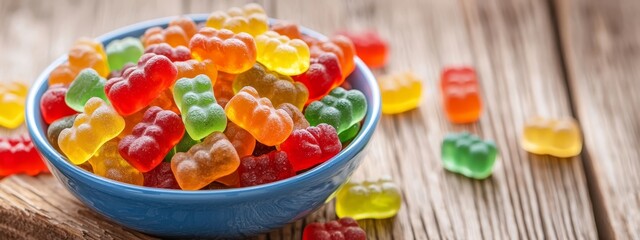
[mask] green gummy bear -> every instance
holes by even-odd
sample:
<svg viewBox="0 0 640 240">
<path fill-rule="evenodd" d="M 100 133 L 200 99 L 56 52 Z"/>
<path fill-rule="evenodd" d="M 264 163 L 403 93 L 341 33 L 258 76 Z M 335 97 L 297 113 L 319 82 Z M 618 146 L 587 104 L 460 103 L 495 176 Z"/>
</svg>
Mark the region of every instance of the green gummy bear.
<svg viewBox="0 0 640 240">
<path fill-rule="evenodd" d="M 97 97 L 103 99 L 107 104 L 111 104 L 106 96 L 104 89 L 106 83 L 106 79 L 101 77 L 95 70 L 90 68 L 86 68 L 80 72 L 74 80 L 69 87 L 67 92 L 65 96 L 65 101 L 68 106 L 73 109 L 79 112 L 84 112 L 84 106 L 89 99 L 93 97 Z"/>
<path fill-rule="evenodd" d="M 143 46 L 141 42 L 138 38 L 129 37 L 119 40 L 115 40 L 109 43 L 106 48 L 106 52 L 109 66 L 112 71 L 119 70 L 127 63 L 137 63 L 139 59 L 143 55 L 144 51 Z"/>
<path fill-rule="evenodd" d="M 444 139 L 442 145 L 442 159 L 444 168 L 452 172 L 458 173 L 470 178 L 479 179 L 484 179 L 491 175 L 498 151 L 494 141 L 485 141 L 474 135 L 464 132 L 462 133 L 454 134 L 448 134 Z"/>
<path fill-rule="evenodd" d="M 184 134 L 181 140 L 176 145 L 176 146 L 171 149 L 165 157 L 164 160 L 166 162 L 170 162 L 173 156 L 178 152 L 186 152 L 193 146 L 198 143 L 200 143 L 200 140 L 195 140 L 190 137 L 189 134 Z"/>
<path fill-rule="evenodd" d="M 339 134 L 339 138 L 341 142 L 341 143 L 345 143 L 353 139 L 358 133 L 361 127 L 361 123 L 357 123 L 353 125 L 346 130 Z"/>
<path fill-rule="evenodd" d="M 227 122 L 226 115 L 223 108 L 216 102 L 211 82 L 208 76 L 202 74 L 192 78 L 182 78 L 175 82 L 173 94 L 174 99 L 181 113 L 186 130 L 192 139 L 200 140 L 212 133 L 216 131 L 221 132 L 225 130 Z"/>
<path fill-rule="evenodd" d="M 316 126 L 321 123 L 326 123 L 333 126 L 337 131 L 338 135 L 357 124 L 363 119 L 366 113 L 367 105 L 366 99 L 363 93 L 357 90 L 346 90 L 340 87 L 337 87 L 319 101 L 315 101 L 308 105 L 304 113 L 306 118 L 312 126 Z"/>
</svg>

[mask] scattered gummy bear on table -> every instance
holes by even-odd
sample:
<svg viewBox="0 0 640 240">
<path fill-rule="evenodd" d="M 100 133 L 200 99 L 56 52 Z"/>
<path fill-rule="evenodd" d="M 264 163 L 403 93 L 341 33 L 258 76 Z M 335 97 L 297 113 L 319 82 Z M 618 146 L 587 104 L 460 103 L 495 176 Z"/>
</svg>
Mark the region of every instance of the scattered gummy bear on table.
<svg viewBox="0 0 640 240">
<path fill-rule="evenodd" d="M 0 113 L 0 126 L 8 128 L 15 128 L 22 124 L 24 120 L 25 99 L 27 94 L 27 88 L 25 85 L 18 82 L 10 82 L 8 83 L 0 83 L 0 109 L 3 109 Z"/>
<path fill-rule="evenodd" d="M 523 149 L 529 152 L 537 154 L 546 154 L 562 158 L 572 157 L 580 154 L 582 147 L 582 143 L 581 132 L 575 119 L 569 118 L 554 119 L 538 117 L 533 117 L 524 124 L 521 143 Z"/>
<path fill-rule="evenodd" d="M 492 173 L 498 151 L 497 147 L 493 141 L 489 141 L 483 140 L 476 136 L 466 132 L 461 133 L 452 133 L 447 135 L 443 140 L 441 150 L 442 163 L 445 169 L 455 173 L 458 173 L 467 177 L 481 180 L 489 177 Z"/>
</svg>

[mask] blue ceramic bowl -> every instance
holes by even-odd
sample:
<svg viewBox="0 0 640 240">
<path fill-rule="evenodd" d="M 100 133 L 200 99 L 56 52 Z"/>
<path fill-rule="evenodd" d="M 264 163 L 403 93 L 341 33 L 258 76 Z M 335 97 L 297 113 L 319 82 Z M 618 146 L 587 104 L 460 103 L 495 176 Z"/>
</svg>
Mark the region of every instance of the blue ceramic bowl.
<svg viewBox="0 0 640 240">
<path fill-rule="evenodd" d="M 71 164 L 49 144 L 46 138 L 46 124 L 41 117 L 40 100 L 47 87 L 48 76 L 55 67 L 67 60 L 65 55 L 53 62 L 39 77 L 29 92 L 26 110 L 26 121 L 30 135 L 54 176 L 74 195 L 87 206 L 111 220 L 132 229 L 153 235 L 168 237 L 243 237 L 266 232 L 278 228 L 295 221 L 314 211 L 327 202 L 340 185 L 346 182 L 362 160 L 367 146 L 380 118 L 380 95 L 373 75 L 361 60 L 356 59 L 356 69 L 348 79 L 352 87 L 363 92 L 368 102 L 367 114 L 360 132 L 351 144 L 330 160 L 304 173 L 288 179 L 264 185 L 237 189 L 221 190 L 186 191 L 158 189 L 131 185 L 104 178 L 85 171 Z M 163 18 L 136 24 L 113 31 L 98 38 L 105 45 L 113 40 L 131 36 L 140 37 L 147 28 L 157 26 L 165 27 L 172 18 Z M 208 15 L 197 14 L 188 16 L 198 22 L 204 21 Z M 303 33 L 320 38 L 326 37 L 303 27 Z"/>
</svg>

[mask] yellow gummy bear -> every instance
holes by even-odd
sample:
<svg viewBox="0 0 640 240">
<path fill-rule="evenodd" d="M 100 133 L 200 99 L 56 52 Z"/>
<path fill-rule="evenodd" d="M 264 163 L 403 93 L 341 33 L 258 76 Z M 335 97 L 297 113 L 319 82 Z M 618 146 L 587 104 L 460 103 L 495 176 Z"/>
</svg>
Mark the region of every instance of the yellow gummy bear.
<svg viewBox="0 0 640 240">
<path fill-rule="evenodd" d="M 206 26 L 220 30 L 223 29 L 227 29 L 237 34 L 243 32 L 247 33 L 255 37 L 267 31 L 268 29 L 268 18 L 264 10 L 260 5 L 254 3 L 250 3 L 241 8 L 234 7 L 226 11 L 217 11 L 212 13 L 208 18 L 206 22 Z"/>
<path fill-rule="evenodd" d="M 269 69 L 271 70 L 287 76 L 298 75 L 306 72 L 310 64 L 310 51 L 308 45 L 300 39 L 294 39 L 292 40 L 285 36 L 272 31 L 269 31 L 256 37 L 255 39 L 257 50 L 257 61 L 261 63 Z"/>
<path fill-rule="evenodd" d="M 386 114 L 394 114 L 404 112 L 415 108 L 421 103 L 422 87 L 422 81 L 416 77 L 413 73 L 409 72 L 394 74 L 381 77 L 378 80 L 378 84 L 381 92 L 382 100 L 382 112 Z"/>
<path fill-rule="evenodd" d="M 78 165 L 85 162 L 94 155 L 103 144 L 117 136 L 125 128 L 125 120 L 111 107 L 103 100 L 97 97 L 93 97 L 84 105 L 84 113 L 79 114 L 76 118 L 72 127 L 67 129 L 62 130 L 58 138 L 59 147 L 72 163 Z"/>
<path fill-rule="evenodd" d="M 16 128 L 24 122 L 24 118 L 25 100 L 27 93 L 27 88 L 24 84 L 16 82 L 11 82 L 7 83 L 0 83 L 0 126 L 8 128 Z"/>
<path fill-rule="evenodd" d="M 118 152 L 118 139 L 112 139 L 104 144 L 93 157 L 91 157 L 88 161 L 91 165 L 94 173 L 100 176 L 121 182 L 137 185 L 143 185 L 144 181 L 143 174 L 129 164 Z"/>
<path fill-rule="evenodd" d="M 576 121 L 572 118 L 554 119 L 548 119 L 540 117 L 534 117 L 525 123 L 522 138 L 522 148 L 529 152 L 537 154 L 546 154 L 561 158 L 568 157 L 572 157 L 577 155 L 581 152 L 582 146 L 582 141 L 581 132 Z"/>
<path fill-rule="evenodd" d="M 357 183 L 349 182 L 339 190 L 336 199 L 336 213 L 339 218 L 350 217 L 357 220 L 364 219 L 382 219 L 395 216 L 399 210 L 401 205 L 401 196 L 398 187 L 388 178 L 381 178 L 380 180 L 373 182 L 366 181 L 362 183 Z"/>
</svg>

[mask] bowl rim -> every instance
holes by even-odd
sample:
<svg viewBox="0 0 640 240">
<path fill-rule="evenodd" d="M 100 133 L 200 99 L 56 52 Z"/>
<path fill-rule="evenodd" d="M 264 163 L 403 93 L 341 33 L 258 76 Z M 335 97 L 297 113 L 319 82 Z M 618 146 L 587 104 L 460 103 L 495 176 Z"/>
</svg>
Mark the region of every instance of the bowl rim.
<svg viewBox="0 0 640 240">
<path fill-rule="evenodd" d="M 38 77 L 31 87 L 27 97 L 25 114 L 27 127 L 34 144 L 47 161 L 56 168 L 60 168 L 77 176 L 87 183 L 99 186 L 101 190 L 114 193 L 129 192 L 139 196 L 160 195 L 164 196 L 168 194 L 175 197 L 187 199 L 200 198 L 209 200 L 217 196 L 221 197 L 231 195 L 251 196 L 260 194 L 265 191 L 275 194 L 278 189 L 282 191 L 296 189 L 299 183 L 311 181 L 317 176 L 347 162 L 361 152 L 366 146 L 373 134 L 381 115 L 381 96 L 374 76 L 370 69 L 355 55 L 356 70 L 359 70 L 364 77 L 365 85 L 370 87 L 371 93 L 368 111 L 362 123 L 362 127 L 356 136 L 347 147 L 342 149 L 338 154 L 325 162 L 305 172 L 289 178 L 270 183 L 247 187 L 226 189 L 187 191 L 179 189 L 169 189 L 140 186 L 124 183 L 96 175 L 80 168 L 71 163 L 51 146 L 46 137 L 45 123 L 41 120 L 41 116 L 36 113 L 36 109 L 40 109 L 40 98 L 36 99 L 43 87 L 48 84 L 48 78 L 53 69 L 67 60 L 66 53 L 52 62 Z M 129 33 L 146 29 L 156 26 L 165 26 L 178 15 L 148 20 L 125 26 L 112 31 L 95 38 L 106 46 L 111 41 L 123 38 Z M 301 33 L 323 40 L 328 37 L 300 25 Z M 197 22 L 204 22 L 209 14 L 186 14 L 181 16 L 188 17 Z M 277 20 L 269 18 L 270 24 Z"/>
</svg>

